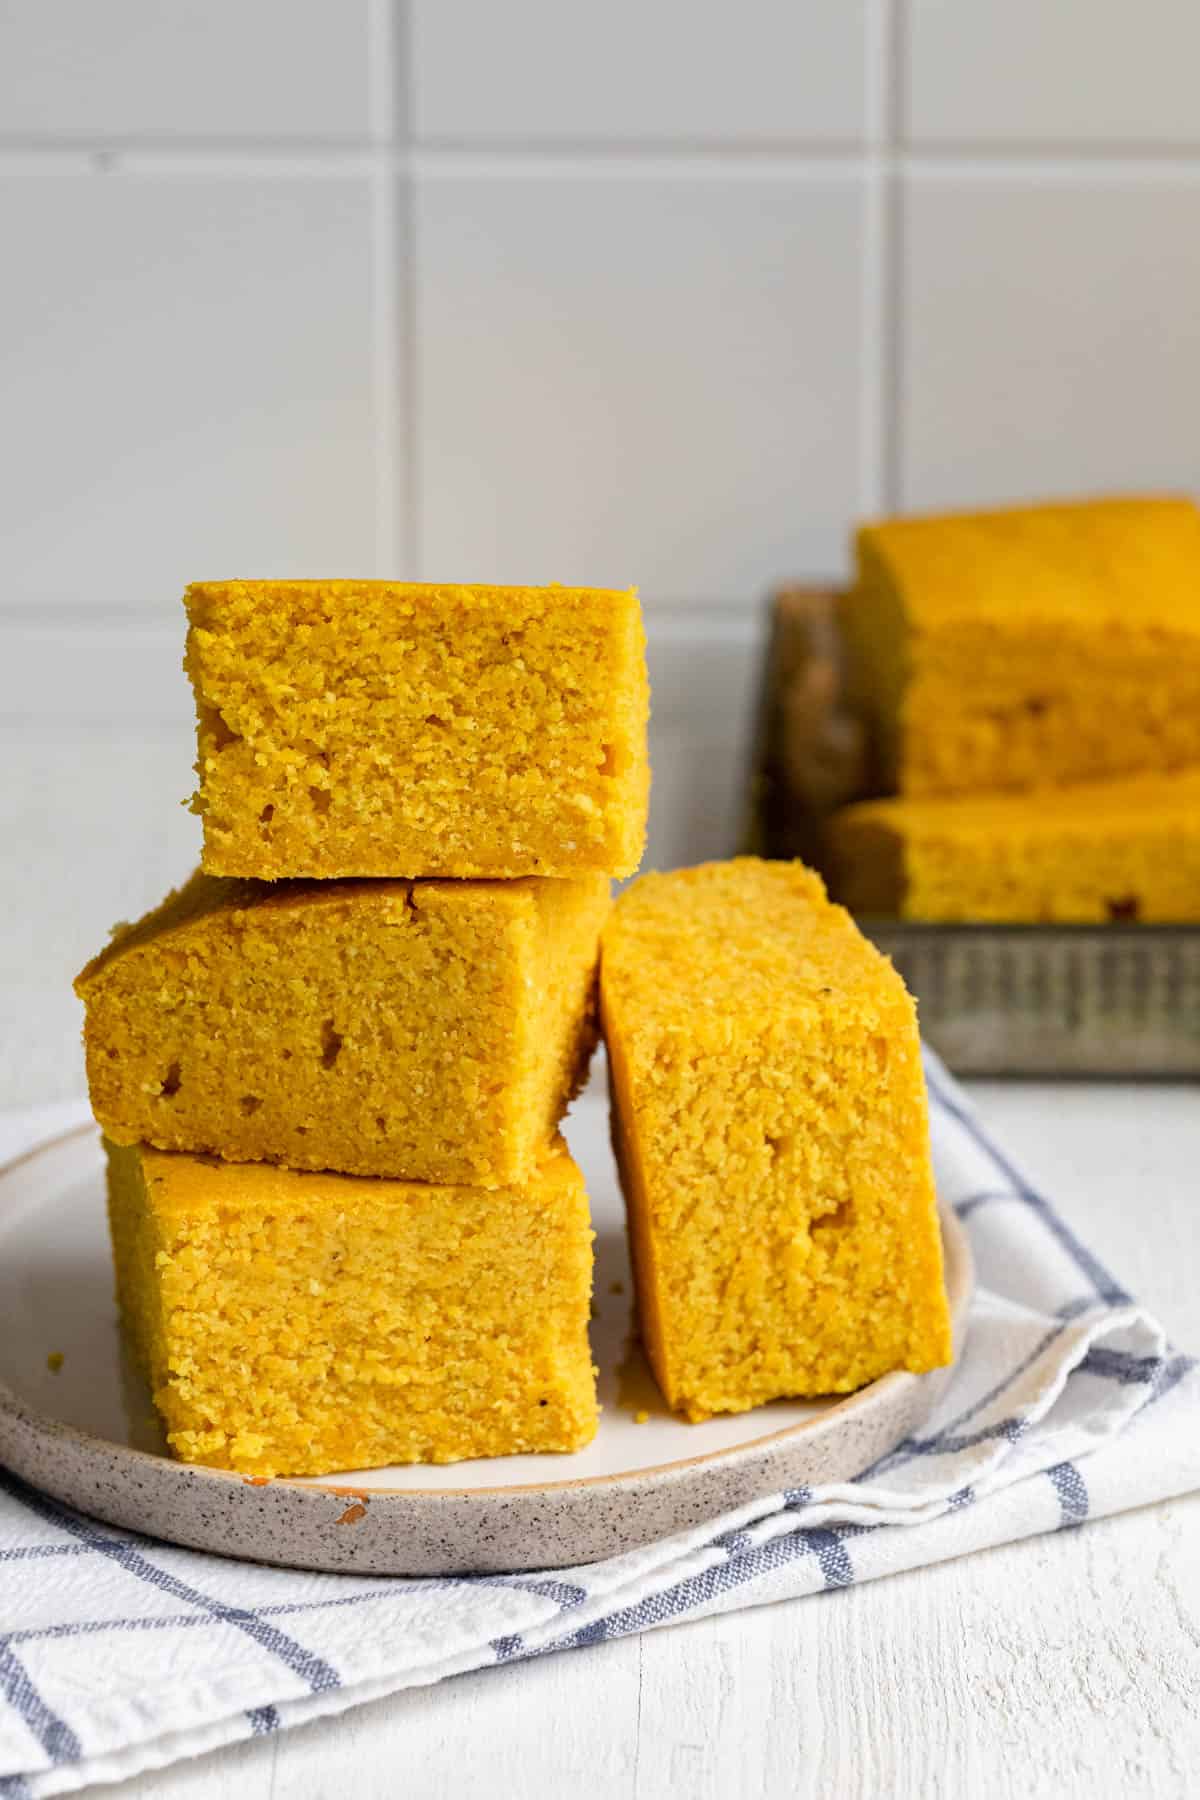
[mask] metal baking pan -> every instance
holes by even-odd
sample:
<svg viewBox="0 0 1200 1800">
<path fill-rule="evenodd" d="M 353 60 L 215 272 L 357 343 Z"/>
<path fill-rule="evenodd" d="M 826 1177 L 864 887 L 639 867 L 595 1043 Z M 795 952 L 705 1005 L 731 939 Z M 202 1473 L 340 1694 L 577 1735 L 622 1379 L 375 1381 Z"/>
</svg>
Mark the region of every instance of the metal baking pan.
<svg viewBox="0 0 1200 1800">
<path fill-rule="evenodd" d="M 956 1072 L 971 1076 L 1200 1077 L 1200 925 L 924 923 L 890 919 L 859 919 L 864 931 L 892 958 L 918 1002 L 923 1033 Z M 867 735 L 846 699 L 835 588 L 789 588 L 774 596 L 757 728 L 746 846 L 764 856 L 803 858 L 828 876 L 824 849 L 825 823 L 833 810 L 872 793 Z"/>
<path fill-rule="evenodd" d="M 954 1070 L 965 1075 L 1085 1076 L 1182 1078 L 1200 1075 L 1200 928 L 1186 925 L 1053 925 L 927 924 L 890 920 L 862 920 L 862 928 L 893 961 L 918 1001 L 923 1034 Z"/>
</svg>

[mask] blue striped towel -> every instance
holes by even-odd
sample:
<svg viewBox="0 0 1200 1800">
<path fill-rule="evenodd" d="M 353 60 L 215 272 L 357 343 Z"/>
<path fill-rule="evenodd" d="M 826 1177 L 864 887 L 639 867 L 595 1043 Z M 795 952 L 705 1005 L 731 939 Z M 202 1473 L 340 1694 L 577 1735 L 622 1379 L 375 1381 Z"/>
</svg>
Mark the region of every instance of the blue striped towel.
<svg viewBox="0 0 1200 1800">
<path fill-rule="evenodd" d="M 1171 1351 L 1161 1330 L 989 1137 L 962 1093 L 934 1057 L 927 1060 L 939 1190 L 967 1225 L 979 1275 L 965 1353 L 929 1425 L 843 1486 L 775 1493 L 714 1522 L 609 1561 L 545 1574 L 414 1580 L 321 1575 L 245 1565 L 171 1547 L 87 1520 L 0 1472 L 0 1797 L 23 1800 L 125 1775 L 471 1669 L 549 1653 L 716 1612 L 833 1589 L 1098 1517 L 1200 1487 L 1200 1375 L 1192 1359 Z"/>
</svg>

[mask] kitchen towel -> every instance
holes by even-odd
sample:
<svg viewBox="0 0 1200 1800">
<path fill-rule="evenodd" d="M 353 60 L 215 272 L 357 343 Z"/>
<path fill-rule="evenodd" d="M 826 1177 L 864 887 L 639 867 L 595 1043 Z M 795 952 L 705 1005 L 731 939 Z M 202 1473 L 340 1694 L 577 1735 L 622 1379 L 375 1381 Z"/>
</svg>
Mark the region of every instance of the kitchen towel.
<svg viewBox="0 0 1200 1800">
<path fill-rule="evenodd" d="M 413 1580 L 312 1574 L 243 1564 L 173 1547 L 85 1519 L 0 1471 L 0 1797 L 27 1800 L 118 1777 L 469 1670 L 553 1652 L 742 1606 L 804 1596 L 1085 1521 L 1200 1487 L 1200 1375 L 991 1138 L 940 1062 L 927 1057 L 938 1190 L 964 1222 L 975 1254 L 978 1283 L 961 1362 L 928 1425 L 845 1485 L 778 1492 L 711 1523 L 604 1562 L 537 1574 Z M 77 1106 L 3 1122 L 0 1156 L 8 1157 L 81 1115 Z"/>
</svg>

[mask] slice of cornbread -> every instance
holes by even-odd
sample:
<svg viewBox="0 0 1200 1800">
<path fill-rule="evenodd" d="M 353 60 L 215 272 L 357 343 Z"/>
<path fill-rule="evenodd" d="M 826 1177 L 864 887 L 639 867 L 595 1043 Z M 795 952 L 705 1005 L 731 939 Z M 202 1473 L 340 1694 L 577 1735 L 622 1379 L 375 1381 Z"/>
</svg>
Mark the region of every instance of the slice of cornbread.
<svg viewBox="0 0 1200 1800">
<path fill-rule="evenodd" d="M 1152 498 L 1105 500 L 941 517 L 894 519 L 858 533 L 858 580 L 843 608 L 854 698 L 873 726 L 879 790 L 925 797 L 997 789 L 1017 790 L 1200 763 L 1200 512 L 1189 500 Z"/>
<path fill-rule="evenodd" d="M 601 945 L 601 1009 L 612 1079 L 614 1137 L 629 1212 L 642 1336 L 667 1401 L 692 1419 L 748 1409 L 773 1398 L 849 1391 L 892 1369 L 928 1370 L 950 1360 L 951 1339 L 932 1177 L 926 1103 L 914 1004 L 893 968 L 826 897 L 820 878 L 799 865 L 744 859 L 642 878 L 618 900 Z"/>
<path fill-rule="evenodd" d="M 173 1451 L 183 1460 L 260 1475 L 327 1473 L 371 1466 L 580 1448 L 594 1435 L 597 1408 L 588 1336 L 592 1241 L 583 1177 L 559 1142 L 527 1183 L 494 1191 L 357 1178 L 224 1163 L 132 1146 L 107 1146 L 110 1221 L 123 1323 L 147 1375 Z"/>
<path fill-rule="evenodd" d="M 636 593 L 559 587 L 512 588 L 345 581 L 230 581 L 193 584 L 184 596 L 190 622 L 186 660 L 198 707 L 198 791 L 194 804 L 204 823 L 203 865 L 210 873 L 254 878 L 631 874 L 642 858 L 649 780 L 646 739 L 648 696 L 642 623 Z"/>
<path fill-rule="evenodd" d="M 90 1094 L 96 1117 L 113 1140 L 220 1155 L 235 1161 L 277 1161 L 296 1168 L 497 1186 L 528 1178 L 584 1075 L 596 1039 L 594 989 L 600 930 L 610 906 L 608 877 L 503 882 L 252 883 L 198 875 L 154 912 L 122 932 L 78 977 Z"/>
<path fill-rule="evenodd" d="M 1050 790 L 1032 795 L 992 795 L 955 799 L 893 799 L 850 806 L 832 819 L 830 842 L 840 898 L 858 914 L 936 921 L 1200 921 L 1200 769 L 1169 776 L 1136 778 Z"/>
</svg>

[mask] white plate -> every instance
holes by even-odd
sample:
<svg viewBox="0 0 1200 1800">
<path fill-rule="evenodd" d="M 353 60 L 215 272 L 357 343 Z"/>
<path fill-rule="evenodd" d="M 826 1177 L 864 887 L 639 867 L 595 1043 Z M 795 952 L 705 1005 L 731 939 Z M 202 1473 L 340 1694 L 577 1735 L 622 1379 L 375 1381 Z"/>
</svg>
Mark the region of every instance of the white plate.
<svg viewBox="0 0 1200 1800">
<path fill-rule="evenodd" d="M 309 1568 L 414 1574 L 562 1566 L 634 1547 L 783 1488 L 849 1478 L 922 1421 L 946 1376 L 890 1375 L 842 1402 L 777 1402 L 752 1412 L 689 1425 L 666 1410 L 634 1339 L 623 1209 L 610 1151 L 602 1079 L 575 1105 L 566 1133 L 587 1177 L 597 1237 L 593 1354 L 600 1370 L 601 1424 L 593 1445 L 570 1456 L 531 1456 L 354 1472 L 318 1481 L 278 1480 L 262 1486 L 227 1472 L 188 1467 L 169 1459 L 145 1383 L 124 1354 L 116 1320 L 104 1204 L 103 1157 L 92 1127 L 55 1140 L 0 1171 L 0 1459 L 20 1476 L 96 1517 L 185 1545 Z M 942 1220 L 956 1339 L 959 1343 L 971 1292 L 970 1256 L 961 1228 L 948 1213 Z"/>
</svg>

